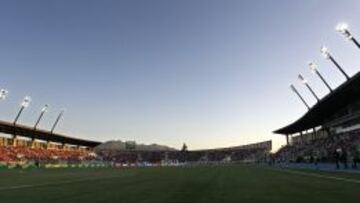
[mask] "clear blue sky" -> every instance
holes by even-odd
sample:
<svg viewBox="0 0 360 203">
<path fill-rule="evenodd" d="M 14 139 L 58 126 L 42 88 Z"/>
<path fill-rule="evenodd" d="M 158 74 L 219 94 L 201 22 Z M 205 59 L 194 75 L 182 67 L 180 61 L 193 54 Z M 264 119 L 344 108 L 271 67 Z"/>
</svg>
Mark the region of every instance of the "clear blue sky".
<svg viewBox="0 0 360 203">
<path fill-rule="evenodd" d="M 351 76 L 360 70 L 359 50 L 336 33 L 334 27 L 340 21 L 348 22 L 354 35 L 360 37 L 360 1 L 294 1 L 280 0 L 274 1 L 250 0 L 246 1 L 212 0 L 151 1 L 147 0 L 109 1 L 72 0 L 66 1 L 27 1 L 0 1 L 0 87 L 7 88 L 10 92 L 8 99 L 0 103 L 0 120 L 13 120 L 22 97 L 28 94 L 34 99 L 19 121 L 24 124 L 32 125 L 35 121 L 39 111 L 46 102 L 50 105 L 49 112 L 40 126 L 49 129 L 61 107 L 66 107 L 67 111 L 57 131 L 78 137 L 103 141 L 115 139 L 132 140 L 142 143 L 160 143 L 179 148 L 184 141 L 192 149 L 222 147 L 273 139 L 276 147 L 284 143 L 284 138 L 271 132 L 295 120 L 305 112 L 303 105 L 289 89 L 289 84 L 293 81 L 311 104 L 315 101 L 296 80 L 297 73 L 303 73 L 318 94 L 322 96 L 328 92 L 317 78 L 311 75 L 306 65 L 307 61 L 314 60 L 320 65 L 320 70 L 334 88 L 344 81 L 341 75 L 326 61 L 321 58 L 318 48 L 325 43 Z"/>
</svg>

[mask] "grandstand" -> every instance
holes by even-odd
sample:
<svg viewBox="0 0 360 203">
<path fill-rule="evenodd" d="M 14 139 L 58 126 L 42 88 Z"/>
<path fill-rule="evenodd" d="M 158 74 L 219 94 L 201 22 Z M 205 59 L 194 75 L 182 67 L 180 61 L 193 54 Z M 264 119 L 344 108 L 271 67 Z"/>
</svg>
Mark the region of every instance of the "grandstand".
<svg viewBox="0 0 360 203">
<path fill-rule="evenodd" d="M 102 163 L 111 163 L 116 166 L 141 165 L 162 165 L 192 163 L 206 163 L 245 162 L 255 162 L 260 160 L 264 160 L 269 156 L 273 142 L 269 141 L 246 145 L 237 146 L 233 147 L 190 151 L 186 150 L 174 150 L 170 148 L 167 150 L 135 150 L 135 146 L 126 150 L 100 149 L 96 150 L 97 154 L 94 153 L 94 148 L 100 145 L 100 142 L 93 141 L 75 138 L 56 133 L 51 130 L 49 131 L 14 123 L 4 121 L 0 121 L 0 133 L 7 134 L 11 136 L 0 136 L 0 165 L 7 165 L 12 164 L 19 165 L 31 163 L 34 164 L 44 164 L 54 163 L 56 164 L 65 162 L 70 163 L 80 163 L 84 160 L 96 160 Z"/>
<path fill-rule="evenodd" d="M 277 134 L 285 135 L 287 145 L 281 148 L 276 155 L 279 160 L 289 162 L 311 162 L 315 163 L 322 162 L 335 162 L 338 169 L 340 161 L 344 164 L 344 168 L 348 168 L 348 163 L 352 163 L 352 168 L 357 168 L 357 165 L 360 161 L 360 72 L 351 77 L 344 71 L 331 55 L 327 48 L 323 47 L 321 51 L 324 57 L 332 62 L 346 78 L 345 82 L 333 90 L 316 69 L 316 66 L 312 63 L 309 64 L 310 68 L 318 75 L 331 92 L 320 100 L 303 77 L 300 74 L 299 77 L 315 98 L 317 102 L 314 106 L 310 107 L 295 88 L 292 84 L 291 89 L 296 93 L 309 110 L 300 118 L 294 122 L 273 132 Z M 336 29 L 347 38 L 352 41 L 360 48 L 359 44 L 347 29 L 347 25 L 343 24 L 339 24 Z"/>
<path fill-rule="evenodd" d="M 43 164 L 65 162 L 80 162 L 83 160 L 97 160 L 103 163 L 110 163 L 121 166 L 128 165 L 164 165 L 184 163 L 202 163 L 247 162 L 255 162 L 261 160 L 265 160 L 269 155 L 272 148 L 272 142 L 269 141 L 246 145 L 237 146 L 233 147 L 190 151 L 167 149 L 169 150 L 135 150 L 135 146 L 125 150 L 101 149 L 96 150 L 97 154 L 94 153 L 94 148 L 100 145 L 100 142 L 93 141 L 75 138 L 56 133 L 51 130 L 49 131 L 10 122 L 0 121 L 0 133 L 11 135 L 8 137 L 4 136 L 0 137 L 0 165 L 17 164 L 26 164 L 30 162 L 34 164 L 42 163 Z"/>
<path fill-rule="evenodd" d="M 225 163 L 236 162 L 252 162 L 265 161 L 269 157 L 272 146 L 272 141 L 267 141 L 263 142 L 232 147 L 200 150 L 170 150 L 172 151 L 166 150 L 149 151 L 125 150 L 103 149 L 97 150 L 97 154 L 105 160 L 121 166 L 124 165 L 156 165 L 191 164 Z"/>
<path fill-rule="evenodd" d="M 339 152 L 344 153 L 348 156 L 352 155 L 354 159 L 358 159 L 357 155 L 360 144 L 360 73 L 358 73 L 331 92 L 312 107 L 308 112 L 295 122 L 288 125 L 273 132 L 286 136 L 287 146 L 281 149 L 278 153 L 279 158 L 290 161 L 297 161 L 310 160 L 316 158 L 321 161 L 326 162 L 335 162 L 339 161 Z"/>
<path fill-rule="evenodd" d="M 0 133 L 10 134 L 14 136 L 14 139 L 9 139 L 3 138 L 0 144 L 5 145 L 12 145 L 16 146 L 20 144 L 20 145 L 29 144 L 28 142 L 22 142 L 18 140 L 18 137 L 27 138 L 34 140 L 40 140 L 48 142 L 56 143 L 59 145 L 70 145 L 80 147 L 85 147 L 92 148 L 102 143 L 99 142 L 74 138 L 44 130 L 35 129 L 29 126 L 19 125 L 13 125 L 13 123 L 2 121 L 0 121 Z"/>
<path fill-rule="evenodd" d="M 30 162 L 45 163 L 64 161 L 71 162 L 89 159 L 95 156 L 91 149 L 102 143 L 94 141 L 86 140 L 70 137 L 49 131 L 33 128 L 28 126 L 10 123 L 11 122 L 0 121 L 0 132 L 4 134 L 8 134 L 12 136 L 9 138 L 4 136 L 0 137 L 0 164 L 17 164 Z"/>
</svg>

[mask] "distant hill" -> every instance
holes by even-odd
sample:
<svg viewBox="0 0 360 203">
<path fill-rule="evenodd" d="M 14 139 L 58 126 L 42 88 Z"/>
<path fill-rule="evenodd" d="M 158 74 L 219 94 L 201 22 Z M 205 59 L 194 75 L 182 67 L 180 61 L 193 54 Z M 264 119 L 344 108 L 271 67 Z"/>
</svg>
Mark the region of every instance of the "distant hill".
<svg viewBox="0 0 360 203">
<path fill-rule="evenodd" d="M 114 141 L 109 141 L 102 144 L 96 147 L 95 150 L 117 150 L 124 151 L 128 150 L 126 147 L 127 143 L 120 140 L 112 140 Z M 134 149 L 130 151 L 176 151 L 177 149 L 169 147 L 164 145 L 152 144 L 148 145 L 144 144 L 136 144 Z"/>
</svg>

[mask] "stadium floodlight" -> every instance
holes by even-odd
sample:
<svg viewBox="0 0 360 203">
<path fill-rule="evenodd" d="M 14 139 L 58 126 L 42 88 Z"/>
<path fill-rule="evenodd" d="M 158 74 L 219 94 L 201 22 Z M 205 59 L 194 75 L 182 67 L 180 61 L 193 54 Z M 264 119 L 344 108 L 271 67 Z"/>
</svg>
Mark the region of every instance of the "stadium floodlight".
<svg viewBox="0 0 360 203">
<path fill-rule="evenodd" d="M 31 101 L 31 97 L 27 96 L 25 96 L 21 104 L 21 106 L 27 108 L 29 105 Z"/>
<path fill-rule="evenodd" d="M 308 83 L 305 79 L 300 73 L 298 76 L 299 79 L 307 88 L 315 98 L 318 102 L 319 100 L 319 98 L 318 97 Z"/>
<path fill-rule="evenodd" d="M 59 121 L 63 115 L 65 111 L 65 109 L 62 109 L 56 119 L 54 124 L 53 125 L 51 129 L 51 133 L 52 135 Z"/>
<path fill-rule="evenodd" d="M 291 84 L 290 87 L 292 91 L 296 94 L 307 108 L 309 111 L 310 108 L 306 101 L 304 99 L 301 95 L 297 90 L 293 84 Z"/>
<path fill-rule="evenodd" d="M 45 112 L 46 113 L 48 108 L 48 104 L 45 104 L 43 108 L 42 107 L 41 112 Z"/>
<path fill-rule="evenodd" d="M 321 53 L 325 59 L 329 59 L 331 56 L 329 51 L 327 47 L 323 46 L 322 46 L 320 50 L 321 52 Z"/>
<path fill-rule="evenodd" d="M 345 23 L 340 23 L 336 26 L 336 30 L 345 37 L 346 40 L 350 40 L 353 41 L 354 44 L 359 48 L 360 48 L 360 46 L 359 42 L 355 39 L 351 33 L 348 28 L 348 25 Z"/>
<path fill-rule="evenodd" d="M 48 106 L 46 103 L 43 108 L 42 108 L 39 116 L 34 126 L 34 130 L 36 130 L 36 129 L 44 114 L 47 112 Z"/>
<path fill-rule="evenodd" d="M 31 97 L 27 96 L 25 96 L 20 106 L 21 106 L 19 111 L 13 123 L 13 125 L 17 125 L 16 124 L 20 116 L 24 109 L 28 107 L 31 101 Z"/>
<path fill-rule="evenodd" d="M 318 70 L 318 65 L 312 62 L 309 62 L 308 64 L 311 71 L 319 77 L 329 90 L 331 92 L 333 91 L 329 84 L 327 82 L 322 75 Z"/>
<path fill-rule="evenodd" d="M 327 47 L 323 46 L 322 46 L 320 50 L 322 55 L 323 55 L 325 59 L 329 59 L 338 69 L 345 77 L 348 81 L 350 78 L 347 74 L 338 63 L 331 54 Z"/>
<path fill-rule="evenodd" d="M 348 24 L 344 23 L 339 23 L 338 25 L 337 23 L 336 29 L 339 33 L 343 35 L 347 40 L 349 40 L 353 37 L 352 36 L 348 29 Z"/>
<path fill-rule="evenodd" d="M 0 100 L 5 100 L 8 94 L 8 91 L 5 89 L 0 89 Z"/>
</svg>

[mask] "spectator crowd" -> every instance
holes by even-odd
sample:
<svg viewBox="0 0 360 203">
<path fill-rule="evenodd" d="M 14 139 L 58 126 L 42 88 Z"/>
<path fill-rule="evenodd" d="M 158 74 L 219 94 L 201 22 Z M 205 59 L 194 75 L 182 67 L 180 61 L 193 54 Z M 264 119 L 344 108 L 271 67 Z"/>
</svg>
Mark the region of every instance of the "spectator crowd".
<svg viewBox="0 0 360 203">
<path fill-rule="evenodd" d="M 51 149 L 47 149 L 33 148 L 20 146 L 16 147 L 12 146 L 0 146 L 0 163 L 15 163 L 25 161 L 48 162 L 60 161 L 64 161 L 73 162 L 80 161 L 92 158 L 92 154 L 87 151 L 77 150 L 69 150 Z"/>
<path fill-rule="evenodd" d="M 336 164 L 336 168 L 347 168 L 351 167 L 353 168 L 357 168 L 360 161 L 360 131 L 352 131 L 333 135 L 300 143 L 292 144 L 282 147 L 275 155 L 275 159 L 279 162 L 309 163 L 332 163 Z"/>
<path fill-rule="evenodd" d="M 103 160 L 121 164 L 126 165 L 130 165 L 142 163 L 156 164 L 160 164 L 165 162 L 174 163 L 200 163 L 223 162 L 228 162 L 245 161 L 252 162 L 264 160 L 268 157 L 269 151 L 261 148 L 255 149 L 240 149 L 212 150 L 184 151 L 185 150 L 177 151 L 140 151 L 108 150 L 101 150 L 97 152 L 98 156 L 103 158 Z"/>
</svg>

